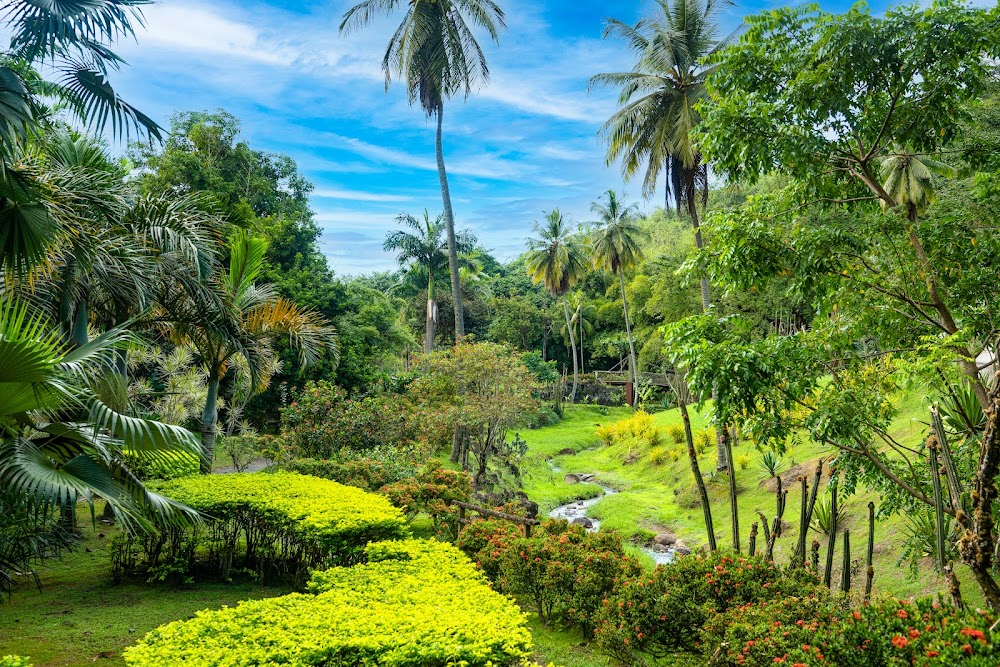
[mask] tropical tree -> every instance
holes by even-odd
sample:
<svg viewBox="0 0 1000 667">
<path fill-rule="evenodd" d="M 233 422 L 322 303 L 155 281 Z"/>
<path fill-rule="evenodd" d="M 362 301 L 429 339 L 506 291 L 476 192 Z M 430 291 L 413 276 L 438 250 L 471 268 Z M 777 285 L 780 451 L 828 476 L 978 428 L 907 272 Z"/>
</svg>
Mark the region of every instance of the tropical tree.
<svg viewBox="0 0 1000 667">
<path fill-rule="evenodd" d="M 134 36 L 134 27 L 142 22 L 141 7 L 146 0 L 103 0 L 99 2 L 41 2 L 14 0 L 4 3 L 0 24 L 10 39 L 10 46 L 0 52 L 0 219 L 4 220 L 0 240 L 0 265 L 8 276 L 22 276 L 45 261 L 48 242 L 56 235 L 67 232 L 66 220 L 56 220 L 51 217 L 53 183 L 41 180 L 42 173 L 35 156 L 23 150 L 31 135 L 52 121 L 54 113 L 44 100 L 55 101 L 94 130 L 109 130 L 115 136 L 128 136 L 134 127 L 157 139 L 161 133 L 157 124 L 119 97 L 108 81 L 108 74 L 123 62 L 107 45 L 115 39 Z M 41 72 L 56 75 L 57 81 L 46 80 Z"/>
<path fill-rule="evenodd" d="M 160 299 L 164 328 L 175 344 L 192 346 L 207 373 L 208 392 L 201 419 L 202 457 L 202 473 L 210 473 L 217 433 L 219 398 L 221 383 L 229 369 L 247 374 L 253 393 L 266 388 L 274 366 L 273 340 L 284 336 L 299 352 L 302 365 L 316 362 L 325 350 L 337 354 L 336 330 L 314 312 L 302 309 L 279 294 L 271 284 L 256 284 L 268 244 L 241 231 L 230 242 L 230 262 L 228 271 L 222 271 L 207 288 L 193 293 L 185 286 L 171 285 Z"/>
<path fill-rule="evenodd" d="M 145 488 L 125 465 L 126 455 L 141 462 L 163 461 L 198 454 L 197 440 L 185 429 L 118 413 L 100 400 L 94 388 L 102 375 L 111 371 L 117 359 L 116 348 L 125 344 L 130 334 L 121 327 L 112 329 L 81 346 L 70 348 L 49 321 L 33 312 L 24 303 L 5 298 L 0 303 L 0 503 L 6 514 L 13 506 L 28 514 L 50 515 L 58 510 L 71 525 L 78 500 L 86 500 L 92 508 L 98 495 L 105 499 L 128 530 L 195 520 L 195 513 Z M 0 563 L 0 570 L 11 564 Z"/>
<path fill-rule="evenodd" d="M 712 68 L 702 65 L 704 59 L 712 56 L 729 43 L 729 38 L 720 38 L 717 21 L 721 9 L 732 4 L 727 0 L 657 0 L 657 16 L 629 25 L 615 19 L 607 19 L 604 37 L 620 37 L 626 40 L 637 59 L 633 71 L 599 74 L 591 78 L 590 86 L 620 86 L 619 103 L 621 107 L 600 129 L 608 146 L 607 161 L 609 165 L 621 160 L 622 174 L 629 180 L 645 166 L 643 193 L 648 196 L 654 191 L 659 174 L 664 171 L 666 204 L 673 193 L 678 213 L 685 207 L 695 231 L 697 248 L 703 247 L 697 201 L 707 199 L 708 171 L 696 144 L 694 133 L 701 120 L 697 110 L 699 102 L 707 96 L 706 79 Z M 707 310 L 710 303 L 708 280 L 702 276 L 701 283 L 703 308 Z"/>
<path fill-rule="evenodd" d="M 595 329 L 593 322 L 597 310 L 596 306 L 586 301 L 586 295 L 580 291 L 573 293 L 571 312 L 572 310 L 571 324 L 577 337 L 580 359 L 580 372 L 585 373 L 584 340 L 586 335 L 592 334 Z M 568 338 L 569 329 L 564 326 L 563 331 Z"/>
<path fill-rule="evenodd" d="M 403 214 L 397 217 L 397 224 L 414 231 L 397 230 L 388 234 L 382 247 L 388 251 L 397 251 L 397 261 L 415 277 L 426 277 L 427 302 L 424 349 L 427 354 L 433 351 L 438 319 L 438 309 L 436 299 L 436 277 L 445 273 L 448 269 L 449 261 L 447 240 L 442 238 L 445 228 L 442 214 L 432 220 L 425 209 L 422 220 L 408 214 Z M 476 243 L 475 237 L 469 231 L 463 231 L 456 234 L 457 251 L 463 256 L 473 251 Z"/>
<path fill-rule="evenodd" d="M 579 383 L 579 365 L 572 321 L 566 295 L 568 291 L 587 271 L 588 264 L 581 240 L 571 232 L 559 208 L 546 213 L 544 223 L 535 221 L 532 228 L 538 237 L 528 239 L 528 251 L 526 261 L 527 270 L 535 284 L 542 283 L 549 292 L 556 298 L 562 297 L 562 303 L 568 331 L 574 372 L 574 378 L 570 401 L 574 402 Z"/>
<path fill-rule="evenodd" d="M 880 202 L 884 210 L 896 205 L 911 223 L 916 222 L 917 216 L 927 210 L 936 200 L 935 182 L 937 177 L 954 178 L 959 174 L 957 169 L 926 154 L 920 154 L 904 150 L 896 145 L 892 151 L 880 156 L 878 163 L 878 171 L 881 178 L 881 186 L 888 197 Z"/>
<path fill-rule="evenodd" d="M 436 157 L 448 243 L 449 264 L 455 316 L 456 339 L 460 341 L 465 332 L 459 269 L 459 254 L 449 187 L 445 165 L 442 136 L 444 101 L 460 94 L 467 98 L 475 86 L 489 82 L 489 70 L 486 58 L 472 31 L 472 27 L 482 28 L 496 44 L 499 40 L 499 32 L 506 27 L 503 9 L 491 0 L 410 0 L 405 6 L 404 18 L 391 38 L 384 55 L 382 64 L 387 88 L 393 76 L 403 80 L 411 103 L 418 102 L 427 116 L 436 118 Z M 402 3 L 398 0 L 364 0 L 346 12 L 340 26 L 341 33 L 359 29 L 381 15 L 391 15 Z"/>
<path fill-rule="evenodd" d="M 643 258 L 642 244 L 649 242 L 650 236 L 637 222 L 638 208 L 636 204 L 625 205 L 613 190 L 608 190 L 604 196 L 605 201 L 592 202 L 591 211 L 599 216 L 598 227 L 594 233 L 591 245 L 594 263 L 598 268 L 607 270 L 618 277 L 620 283 L 629 351 L 629 378 L 634 387 L 637 377 L 637 365 L 635 348 L 631 328 L 625 282 L 625 272 L 635 267 Z"/>
</svg>

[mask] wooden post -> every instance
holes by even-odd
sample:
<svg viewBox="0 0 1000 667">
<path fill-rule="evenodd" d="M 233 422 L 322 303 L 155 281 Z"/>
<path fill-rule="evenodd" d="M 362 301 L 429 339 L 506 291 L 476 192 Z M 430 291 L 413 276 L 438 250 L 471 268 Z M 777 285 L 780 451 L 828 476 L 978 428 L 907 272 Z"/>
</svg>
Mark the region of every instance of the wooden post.
<svg viewBox="0 0 1000 667">
<path fill-rule="evenodd" d="M 819 576 L 820 542 L 814 538 L 811 544 L 811 558 L 812 568 L 817 577 Z"/>
<path fill-rule="evenodd" d="M 808 483 L 805 476 L 799 476 L 798 481 L 800 482 L 801 494 L 800 517 L 800 531 L 792 567 L 805 567 L 806 559 L 806 544 L 808 527 L 807 518 L 807 514 L 809 505 L 808 494 Z"/>
<path fill-rule="evenodd" d="M 751 557 L 755 556 L 756 548 L 756 542 L 758 531 L 758 522 L 753 522 L 751 530 L 749 537 L 749 543 L 748 547 L 749 551 L 749 556 Z"/>
<path fill-rule="evenodd" d="M 939 572 L 943 572 L 946 565 L 945 558 L 945 537 L 944 504 L 940 476 L 940 464 L 938 458 L 938 442 L 936 436 L 932 435 L 928 438 L 927 445 L 930 467 L 934 504 L 935 526 L 935 564 Z"/>
</svg>

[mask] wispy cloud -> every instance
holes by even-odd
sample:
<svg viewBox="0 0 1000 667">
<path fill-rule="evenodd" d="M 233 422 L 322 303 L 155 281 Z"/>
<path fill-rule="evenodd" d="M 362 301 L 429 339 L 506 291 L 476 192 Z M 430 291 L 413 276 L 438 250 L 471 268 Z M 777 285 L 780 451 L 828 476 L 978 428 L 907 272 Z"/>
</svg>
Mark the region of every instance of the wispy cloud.
<svg viewBox="0 0 1000 667">
<path fill-rule="evenodd" d="M 355 190 L 347 190 L 325 187 L 312 191 L 311 196 L 316 198 L 365 202 L 404 202 L 413 200 L 413 196 L 377 193 L 367 191 Z"/>
</svg>

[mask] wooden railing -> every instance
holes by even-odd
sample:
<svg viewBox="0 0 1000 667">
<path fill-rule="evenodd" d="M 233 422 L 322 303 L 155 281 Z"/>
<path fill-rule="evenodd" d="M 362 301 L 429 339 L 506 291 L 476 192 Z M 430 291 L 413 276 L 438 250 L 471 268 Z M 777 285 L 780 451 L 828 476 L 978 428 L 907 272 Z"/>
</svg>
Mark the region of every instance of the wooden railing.
<svg viewBox="0 0 1000 667">
<path fill-rule="evenodd" d="M 610 371 L 595 371 L 594 374 L 596 380 L 605 384 L 618 385 L 625 385 L 628 381 L 628 371 L 623 371 L 614 370 Z M 670 377 L 664 373 L 639 373 L 639 378 L 648 381 L 654 386 L 665 387 L 670 387 Z"/>
</svg>

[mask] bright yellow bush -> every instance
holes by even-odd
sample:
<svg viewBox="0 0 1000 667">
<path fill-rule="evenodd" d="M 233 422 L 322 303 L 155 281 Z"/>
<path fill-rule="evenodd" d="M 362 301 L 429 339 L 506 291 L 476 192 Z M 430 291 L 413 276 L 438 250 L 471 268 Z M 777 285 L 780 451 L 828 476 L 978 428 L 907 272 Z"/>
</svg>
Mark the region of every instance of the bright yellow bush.
<svg viewBox="0 0 1000 667">
<path fill-rule="evenodd" d="M 532 645 L 525 614 L 509 599 L 494 592 L 469 559 L 451 545 L 410 539 L 406 541 L 371 544 L 367 549 L 369 563 L 317 573 L 309 585 L 312 594 L 294 594 L 197 614 L 194 619 L 162 625 L 124 652 L 129 667 L 311 667 L 498 667 L 531 664 Z"/>
<path fill-rule="evenodd" d="M 665 446 L 659 446 L 650 450 L 649 455 L 649 462 L 653 465 L 661 465 L 667 461 L 670 457 L 670 452 Z"/>
<path fill-rule="evenodd" d="M 617 433 L 616 424 L 610 424 L 608 425 L 602 425 L 597 428 L 595 432 L 600 441 L 606 445 L 614 444 Z"/>
<path fill-rule="evenodd" d="M 685 431 L 682 424 L 675 423 L 670 425 L 666 428 L 668 437 L 676 444 L 684 443 L 685 437 Z"/>
<path fill-rule="evenodd" d="M 255 570 L 261 579 L 274 572 L 286 579 L 300 581 L 310 567 L 358 562 L 369 542 L 406 537 L 409 533 L 403 513 L 382 496 L 327 480 L 288 472 L 216 475 L 182 478 L 155 485 L 157 492 L 206 514 L 206 525 L 164 533 L 127 535 L 119 539 L 113 552 L 115 578 L 127 573 L 162 571 L 161 564 L 169 564 L 171 569 L 205 570 L 226 579 L 232 567 L 242 564 Z"/>
</svg>

